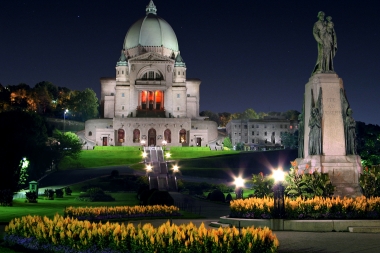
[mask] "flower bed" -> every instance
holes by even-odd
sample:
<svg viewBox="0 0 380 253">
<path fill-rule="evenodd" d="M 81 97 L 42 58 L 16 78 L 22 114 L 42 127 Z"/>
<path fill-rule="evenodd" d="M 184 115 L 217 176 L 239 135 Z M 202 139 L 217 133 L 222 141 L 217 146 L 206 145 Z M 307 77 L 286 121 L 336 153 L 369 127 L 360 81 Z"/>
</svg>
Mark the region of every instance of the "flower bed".
<svg viewBox="0 0 380 253">
<path fill-rule="evenodd" d="M 93 223 L 56 215 L 53 220 L 36 216 L 26 216 L 12 220 L 5 229 L 4 241 L 8 246 L 17 245 L 40 252 L 78 252 L 201 252 L 276 252 L 279 244 L 277 238 L 269 228 L 243 228 L 240 232 L 235 228 L 206 229 L 203 224 L 196 228 L 192 223 L 178 226 L 167 222 L 156 228 L 149 224 L 135 226 L 131 224 L 126 225 L 117 223 Z"/>
<path fill-rule="evenodd" d="M 126 206 L 104 207 L 69 207 L 64 210 L 64 215 L 72 218 L 76 218 L 79 220 L 93 220 L 116 219 L 126 218 L 147 217 L 167 217 L 180 216 L 179 209 L 178 207 L 172 206 L 152 205 L 154 206 Z"/>
<path fill-rule="evenodd" d="M 291 219 L 380 219 L 380 197 L 367 198 L 362 196 L 355 198 L 343 198 L 337 197 L 329 198 L 315 197 L 312 199 L 303 199 L 299 197 L 295 199 L 285 198 L 285 208 L 286 218 Z M 240 199 L 231 201 L 230 206 L 231 210 L 230 217 L 235 218 L 268 219 L 273 217 L 274 199 L 267 197 L 262 198 L 256 198 Z"/>
</svg>

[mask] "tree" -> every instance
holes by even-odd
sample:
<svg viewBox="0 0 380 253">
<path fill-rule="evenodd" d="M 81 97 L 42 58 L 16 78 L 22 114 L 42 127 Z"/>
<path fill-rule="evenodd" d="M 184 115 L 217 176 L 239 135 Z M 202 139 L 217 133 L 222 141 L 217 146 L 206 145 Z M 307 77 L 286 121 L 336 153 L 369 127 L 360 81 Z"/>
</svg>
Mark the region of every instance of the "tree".
<svg viewBox="0 0 380 253">
<path fill-rule="evenodd" d="M 357 122 L 356 131 L 357 139 L 356 137 L 357 145 L 357 152 L 361 157 L 363 166 L 367 166 L 378 165 L 380 164 L 380 126 L 371 124 L 366 125 L 365 123 L 361 122 Z"/>
<path fill-rule="evenodd" d="M 76 134 L 69 132 L 63 133 L 56 129 L 55 129 L 53 134 L 54 140 L 51 140 L 50 143 L 52 158 L 57 166 L 61 162 L 64 157 L 69 157 L 75 159 L 78 157 L 82 149 L 82 143 Z"/>
<path fill-rule="evenodd" d="M 281 134 L 281 138 L 284 148 L 288 148 L 293 149 L 298 147 L 298 135 L 289 133 L 287 132 L 285 132 Z"/>
<path fill-rule="evenodd" d="M 73 117 L 77 119 L 77 120 L 86 121 L 86 120 L 98 117 L 98 99 L 95 92 L 91 89 L 88 88 L 83 91 L 78 91 L 71 96 L 70 101 L 68 105 L 70 111 Z"/>
<path fill-rule="evenodd" d="M 225 137 L 223 141 L 223 142 L 224 147 L 231 148 L 229 149 L 233 148 L 232 143 L 229 137 Z"/>
<path fill-rule="evenodd" d="M 1 163 L 0 178 L 0 189 L 9 189 L 14 192 L 18 190 L 18 183 L 20 179 L 21 167 L 22 163 L 19 162 L 25 157 L 33 164 L 35 156 L 36 152 L 41 156 L 46 145 L 47 137 L 45 124 L 42 118 L 35 113 L 31 113 L 22 111 L 9 111 L 0 113 L 0 132 L 3 133 L 1 142 L 0 143 L 0 159 Z"/>
<path fill-rule="evenodd" d="M 252 109 L 246 109 L 241 115 L 241 119 L 258 119 L 259 117 L 259 115 Z"/>
<path fill-rule="evenodd" d="M 291 120 L 298 120 L 298 116 L 300 113 L 299 111 L 295 110 L 289 110 L 283 113 L 283 114 L 286 119 Z"/>
<path fill-rule="evenodd" d="M 240 151 L 244 151 L 244 143 L 240 142 L 242 143 L 237 143 L 235 149 L 235 150 Z"/>
<path fill-rule="evenodd" d="M 220 122 L 220 126 L 222 127 L 226 127 L 226 126 L 231 119 L 231 113 L 225 112 L 221 113 L 218 113 Z"/>
<path fill-rule="evenodd" d="M 211 111 L 202 111 L 201 113 L 200 111 L 200 116 L 208 117 L 208 120 L 216 122 L 219 127 L 220 123 L 220 119 L 218 114 Z"/>
</svg>

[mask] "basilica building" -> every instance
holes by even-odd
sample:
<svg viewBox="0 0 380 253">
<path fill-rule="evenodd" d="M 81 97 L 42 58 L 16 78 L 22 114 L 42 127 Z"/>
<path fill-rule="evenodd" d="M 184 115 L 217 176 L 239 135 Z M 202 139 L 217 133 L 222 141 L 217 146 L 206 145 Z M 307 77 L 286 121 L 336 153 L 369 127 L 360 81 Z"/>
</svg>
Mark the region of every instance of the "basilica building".
<svg viewBox="0 0 380 253">
<path fill-rule="evenodd" d="M 146 15 L 134 23 L 127 32 L 123 43 L 120 57 L 116 64 L 116 77 L 106 77 L 100 79 L 101 87 L 101 119 L 93 119 L 85 122 L 85 139 L 99 146 L 135 146 L 139 145 L 154 146 L 207 146 L 218 140 L 217 126 L 215 122 L 206 120 L 199 116 L 200 90 L 201 80 L 187 77 L 187 67 L 180 52 L 176 35 L 171 26 L 163 19 L 157 15 L 157 8 L 151 0 L 146 8 Z"/>
</svg>

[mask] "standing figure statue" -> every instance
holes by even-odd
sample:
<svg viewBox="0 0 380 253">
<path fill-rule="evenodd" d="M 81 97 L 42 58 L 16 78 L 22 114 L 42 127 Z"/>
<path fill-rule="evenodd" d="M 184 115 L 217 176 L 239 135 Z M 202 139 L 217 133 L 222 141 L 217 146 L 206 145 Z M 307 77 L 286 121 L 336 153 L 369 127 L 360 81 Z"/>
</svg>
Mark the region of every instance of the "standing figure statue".
<svg viewBox="0 0 380 253">
<path fill-rule="evenodd" d="M 342 116 L 344 124 L 345 146 L 346 151 L 346 155 L 355 155 L 357 154 L 356 147 L 356 123 L 352 116 L 353 112 L 351 108 L 347 99 L 346 94 L 343 88 L 341 88 L 340 91 L 341 102 Z"/>
<path fill-rule="evenodd" d="M 309 155 L 320 155 L 321 153 L 321 118 L 319 110 L 317 107 L 312 108 L 312 109 L 309 121 L 309 126 L 310 130 L 309 137 Z"/>
<path fill-rule="evenodd" d="M 347 113 L 345 121 L 345 126 L 346 146 L 346 155 L 356 155 L 356 123 L 352 116 L 352 112 L 353 113 L 351 108 L 347 108 Z"/>
<path fill-rule="evenodd" d="M 323 111 L 322 106 L 322 89 L 320 86 L 319 90 L 319 94 L 316 102 L 314 102 L 314 98 L 313 89 L 311 89 L 311 96 L 310 115 L 308 124 L 309 128 L 309 136 L 308 151 L 308 155 L 321 155 L 322 153 L 322 117 Z M 318 77 L 314 79 L 314 82 L 318 82 L 319 78 Z"/>
<path fill-rule="evenodd" d="M 331 20 L 333 19 L 330 16 L 326 18 L 327 22 L 324 20 L 325 16 L 324 12 L 320 11 L 317 16 L 319 20 L 314 24 L 313 31 L 313 36 L 317 42 L 318 48 L 318 56 L 316 64 L 312 74 L 319 73 L 334 73 L 333 60 L 335 56 L 337 49 L 337 37 L 334 28 L 334 24 Z"/>
</svg>

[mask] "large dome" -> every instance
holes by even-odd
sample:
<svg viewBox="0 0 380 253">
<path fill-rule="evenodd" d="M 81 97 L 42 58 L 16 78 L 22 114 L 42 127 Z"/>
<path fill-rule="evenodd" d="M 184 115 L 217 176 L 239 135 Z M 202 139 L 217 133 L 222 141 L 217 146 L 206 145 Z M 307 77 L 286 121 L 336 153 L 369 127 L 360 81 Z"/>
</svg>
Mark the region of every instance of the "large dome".
<svg viewBox="0 0 380 253">
<path fill-rule="evenodd" d="M 157 10 L 155 6 L 151 0 L 146 9 L 146 16 L 140 19 L 133 24 L 128 31 L 125 37 L 124 44 L 124 49 L 126 50 L 135 47 L 139 45 L 144 46 L 153 46 L 164 47 L 175 51 L 179 51 L 177 38 L 171 26 L 163 19 L 156 15 Z"/>
</svg>

